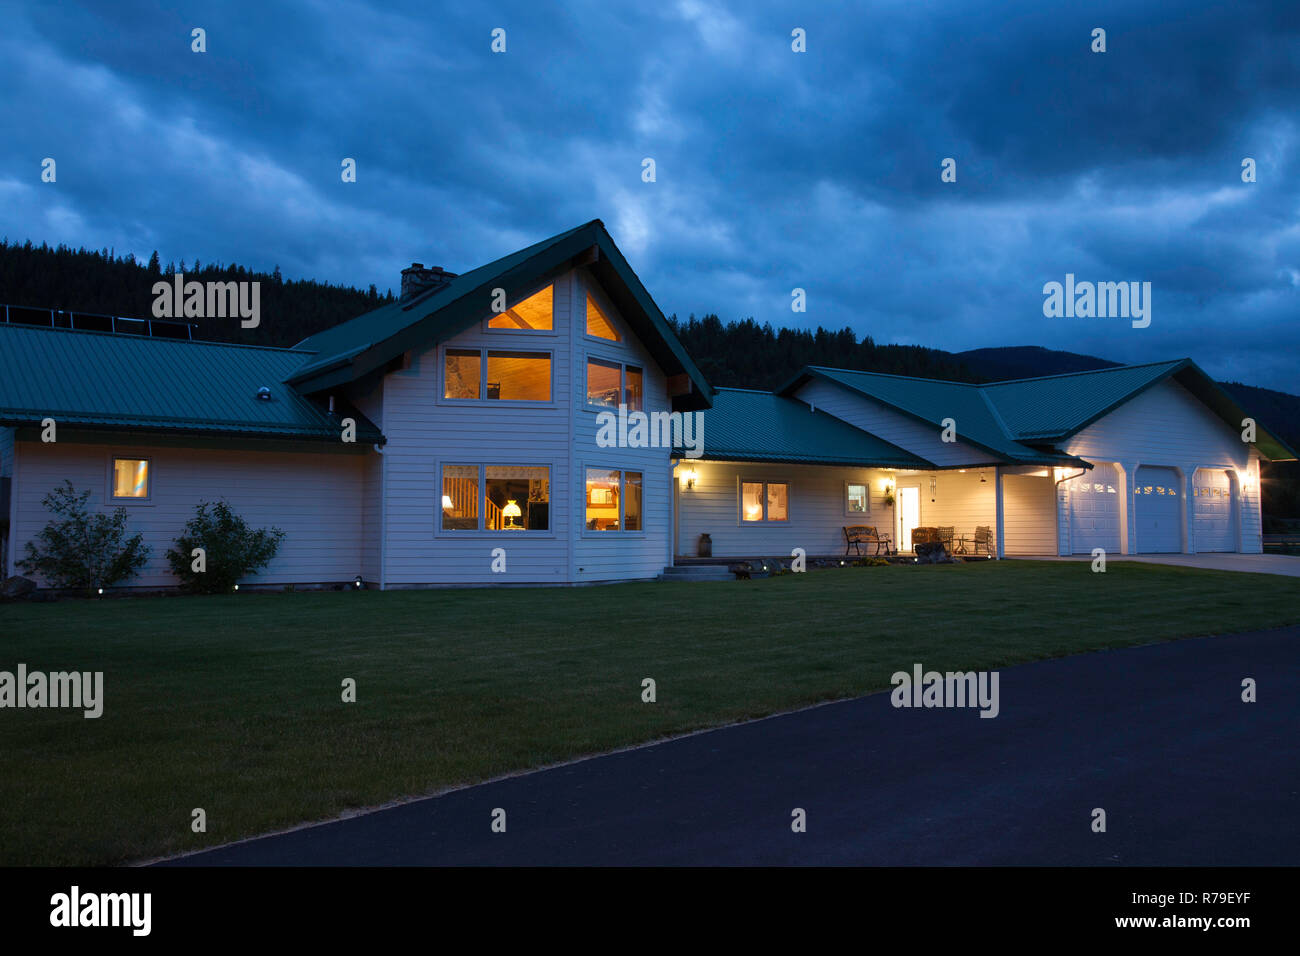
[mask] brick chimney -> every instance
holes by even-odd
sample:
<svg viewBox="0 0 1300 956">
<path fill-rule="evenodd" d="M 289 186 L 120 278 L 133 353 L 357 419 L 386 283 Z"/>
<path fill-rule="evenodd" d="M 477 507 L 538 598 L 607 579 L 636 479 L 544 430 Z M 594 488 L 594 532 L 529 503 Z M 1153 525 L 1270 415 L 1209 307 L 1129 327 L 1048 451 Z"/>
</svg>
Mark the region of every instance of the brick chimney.
<svg viewBox="0 0 1300 956">
<path fill-rule="evenodd" d="M 433 289 L 441 288 L 455 278 L 456 274 L 447 272 L 440 267 L 426 268 L 422 263 L 416 262 L 401 272 L 401 301 L 406 301 Z"/>
</svg>

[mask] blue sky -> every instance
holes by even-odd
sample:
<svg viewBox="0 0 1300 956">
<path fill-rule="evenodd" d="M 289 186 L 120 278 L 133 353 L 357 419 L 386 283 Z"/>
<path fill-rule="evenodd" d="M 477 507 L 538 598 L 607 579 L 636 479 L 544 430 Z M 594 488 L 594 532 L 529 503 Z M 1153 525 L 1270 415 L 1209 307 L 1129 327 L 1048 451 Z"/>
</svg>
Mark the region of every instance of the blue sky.
<svg viewBox="0 0 1300 956">
<path fill-rule="evenodd" d="M 413 259 L 460 272 L 595 217 L 602 219 L 665 312 L 852 329 L 877 340 L 951 348 L 1036 344 L 1136 362 L 1190 355 L 1215 376 L 1291 391 L 1300 348 L 1300 163 L 1300 3 L 981 3 L 977 2 L 767 3 L 526 2 L 473 4 L 336 2 L 15 4 L 2 0 L 0 18 L 0 235 L 177 259 L 232 262 L 335 282 L 391 287 Z M 1081 280 L 1152 282 L 1152 325 L 1139 330 L 1123 319 L 1044 318 L 1042 286 L 1069 273 Z M 57 183 L 40 182 L 42 158 L 57 159 Z M 206 29 L 208 53 L 191 52 L 191 28 Z M 807 313 L 790 311 L 792 288 L 807 289 Z M 356 158 L 357 183 L 340 181 L 342 158 Z M 939 181 L 944 157 L 957 160 L 957 182 Z M 1242 183 L 1242 158 L 1256 160 L 1258 182 Z M 1106 29 L 1106 53 L 1090 51 L 1094 27 Z M 807 53 L 791 51 L 792 29 L 806 30 Z M 506 30 L 506 53 L 490 51 L 493 28 Z M 657 182 L 642 182 L 643 158 L 655 159 Z"/>
</svg>

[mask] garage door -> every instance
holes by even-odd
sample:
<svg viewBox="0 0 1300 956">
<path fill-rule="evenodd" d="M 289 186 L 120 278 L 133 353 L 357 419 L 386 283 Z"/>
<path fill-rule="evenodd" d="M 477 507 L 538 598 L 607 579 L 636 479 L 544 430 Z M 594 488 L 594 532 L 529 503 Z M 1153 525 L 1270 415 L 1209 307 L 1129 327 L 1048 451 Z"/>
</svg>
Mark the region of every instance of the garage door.
<svg viewBox="0 0 1300 956">
<path fill-rule="evenodd" d="M 1198 470 L 1194 476 L 1193 503 L 1194 549 L 1198 552 L 1224 551 L 1236 551 L 1231 484 L 1228 474 L 1221 470 Z"/>
<path fill-rule="evenodd" d="M 1175 470 L 1169 468 L 1139 467 L 1133 490 L 1135 517 L 1136 549 L 1137 553 L 1168 553 L 1181 551 L 1181 504 L 1179 492 L 1180 480 Z"/>
<path fill-rule="evenodd" d="M 1098 464 L 1084 475 L 1070 481 L 1068 494 L 1070 506 L 1070 534 L 1071 552 L 1081 554 L 1090 554 L 1094 548 L 1101 548 L 1112 555 L 1120 551 L 1119 483 L 1118 472 L 1114 465 Z"/>
</svg>

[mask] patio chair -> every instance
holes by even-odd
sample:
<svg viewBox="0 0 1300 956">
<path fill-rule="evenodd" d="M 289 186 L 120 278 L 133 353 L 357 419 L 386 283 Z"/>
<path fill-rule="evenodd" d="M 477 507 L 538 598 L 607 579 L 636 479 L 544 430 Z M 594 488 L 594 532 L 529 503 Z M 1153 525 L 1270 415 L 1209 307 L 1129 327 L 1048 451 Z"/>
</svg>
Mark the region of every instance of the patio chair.
<svg viewBox="0 0 1300 956">
<path fill-rule="evenodd" d="M 946 551 L 950 554 L 954 551 L 955 526 L 941 526 L 937 528 L 939 539 L 943 544 Z"/>
<path fill-rule="evenodd" d="M 994 543 L 994 537 L 990 526 L 977 526 L 975 533 L 973 545 L 973 553 L 978 554 L 982 548 L 986 554 L 992 554 Z"/>
</svg>

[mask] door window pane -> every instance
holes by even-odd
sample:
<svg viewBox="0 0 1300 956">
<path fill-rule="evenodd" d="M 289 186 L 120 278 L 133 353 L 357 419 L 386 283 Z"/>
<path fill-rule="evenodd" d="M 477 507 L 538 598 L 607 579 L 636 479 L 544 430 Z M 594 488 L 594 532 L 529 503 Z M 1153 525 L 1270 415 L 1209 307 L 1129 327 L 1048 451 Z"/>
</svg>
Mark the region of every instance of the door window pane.
<svg viewBox="0 0 1300 956">
<path fill-rule="evenodd" d="M 114 459 L 113 498 L 124 498 L 145 499 L 149 497 L 149 460 Z"/>
<path fill-rule="evenodd" d="M 642 473 L 626 472 L 624 478 L 624 530 L 631 531 L 642 531 Z"/>
<path fill-rule="evenodd" d="M 868 511 L 867 484 L 847 484 L 847 511 L 851 513 L 864 513 Z"/>
<path fill-rule="evenodd" d="M 767 487 L 767 521 L 784 521 L 788 519 L 788 509 L 787 505 L 788 495 L 788 486 L 783 483 L 769 483 Z"/>
<path fill-rule="evenodd" d="M 588 468 L 586 472 L 586 525 L 588 530 L 601 531 L 619 530 L 620 498 L 620 472 Z"/>
<path fill-rule="evenodd" d="M 549 526 L 549 468 L 545 466 L 489 466 L 485 470 L 485 527 L 490 530 L 547 530 Z"/>
<path fill-rule="evenodd" d="M 629 410 L 643 410 L 643 370 L 629 365 L 626 369 L 626 390 L 625 402 Z"/>
<path fill-rule="evenodd" d="M 444 398 L 453 399 L 479 399 L 481 378 L 481 353 L 477 350 L 467 350 L 447 349 L 445 357 Z"/>
<path fill-rule="evenodd" d="M 441 510 L 443 530 L 478 530 L 479 470 L 478 465 L 443 465 Z"/>
</svg>

